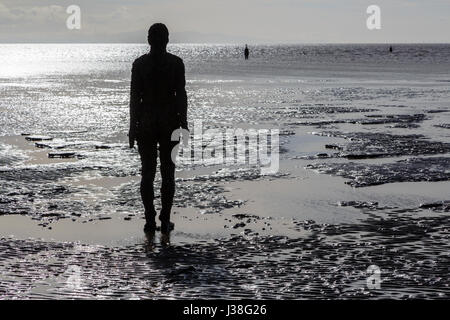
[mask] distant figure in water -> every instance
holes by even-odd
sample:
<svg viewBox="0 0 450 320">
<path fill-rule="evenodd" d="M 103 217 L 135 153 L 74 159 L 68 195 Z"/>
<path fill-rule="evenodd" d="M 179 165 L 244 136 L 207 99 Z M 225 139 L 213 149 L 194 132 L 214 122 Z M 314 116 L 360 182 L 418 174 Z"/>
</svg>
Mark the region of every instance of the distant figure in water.
<svg viewBox="0 0 450 320">
<path fill-rule="evenodd" d="M 249 50 L 247 44 L 245 46 L 244 52 L 245 60 L 248 60 L 249 56 Z"/>
<path fill-rule="evenodd" d="M 392 54 L 393 50 L 392 45 L 391 47 L 390 45 L 389 50 Z"/>
<path fill-rule="evenodd" d="M 148 42 L 151 47 L 150 52 L 143 55 L 134 61 L 132 68 L 130 96 L 130 114 L 129 145 L 132 149 L 136 140 L 142 164 L 142 176 L 140 190 L 145 212 L 146 223 L 144 228 L 144 232 L 154 232 L 156 228 L 156 211 L 153 204 L 154 196 L 154 181 L 157 163 L 158 145 L 159 145 L 160 168 L 162 180 L 161 187 L 161 210 L 159 216 L 161 223 L 161 232 L 167 234 L 174 228 L 174 224 L 170 221 L 170 216 L 175 189 L 175 165 L 171 157 L 172 150 L 180 141 L 171 141 L 172 132 L 179 128 L 188 129 L 187 118 L 187 97 L 185 89 L 185 69 L 182 59 L 165 51 L 169 40 L 169 33 L 167 27 L 161 23 L 156 23 L 151 26 L 148 32 Z"/>
</svg>

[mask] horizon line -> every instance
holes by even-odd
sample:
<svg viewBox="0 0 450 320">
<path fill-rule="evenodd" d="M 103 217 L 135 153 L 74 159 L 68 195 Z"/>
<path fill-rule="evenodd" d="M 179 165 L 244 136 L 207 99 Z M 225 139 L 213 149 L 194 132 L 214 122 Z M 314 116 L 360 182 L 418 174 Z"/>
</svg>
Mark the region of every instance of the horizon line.
<svg viewBox="0 0 450 320">
<path fill-rule="evenodd" d="M 248 41 L 246 42 L 182 42 L 169 42 L 168 45 L 239 45 L 243 44 L 262 45 L 309 45 L 332 44 L 367 44 L 382 45 L 393 44 L 402 45 L 409 44 L 413 45 L 414 44 L 418 45 L 423 44 L 450 44 L 450 42 L 257 42 L 253 43 Z M 0 45 L 5 44 L 119 44 L 142 45 L 149 45 L 145 42 L 96 42 L 92 41 L 80 42 L 54 42 L 50 41 L 42 42 L 27 42 L 23 41 L 17 42 L 1 42 L 0 40 Z"/>
</svg>

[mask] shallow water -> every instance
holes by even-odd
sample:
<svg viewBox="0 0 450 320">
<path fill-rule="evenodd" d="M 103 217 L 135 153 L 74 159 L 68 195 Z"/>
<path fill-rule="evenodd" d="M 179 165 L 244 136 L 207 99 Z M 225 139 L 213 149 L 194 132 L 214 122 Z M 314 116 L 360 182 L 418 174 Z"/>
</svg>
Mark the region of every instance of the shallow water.
<svg viewBox="0 0 450 320">
<path fill-rule="evenodd" d="M 140 45 L 0 45 L 0 62 L 7 67 L 0 69 L 0 298 L 188 298 L 192 297 L 211 298 L 449 298 L 448 192 L 449 188 L 450 98 L 449 81 L 450 45 L 397 45 L 391 55 L 383 45 L 256 46 L 249 61 L 242 61 L 238 46 L 215 45 L 174 45 L 169 48 L 185 60 L 189 103 L 189 123 L 203 119 L 203 128 L 253 128 L 280 129 L 280 170 L 274 175 L 261 175 L 258 167 L 187 164 L 179 165 L 173 218 L 176 226 L 169 239 L 157 234 L 148 240 L 142 232 L 143 223 L 139 189 L 139 159 L 136 151 L 127 148 L 128 98 L 131 61 L 147 49 Z M 366 282 L 370 264 L 381 268 L 381 289 L 369 289 Z"/>
</svg>

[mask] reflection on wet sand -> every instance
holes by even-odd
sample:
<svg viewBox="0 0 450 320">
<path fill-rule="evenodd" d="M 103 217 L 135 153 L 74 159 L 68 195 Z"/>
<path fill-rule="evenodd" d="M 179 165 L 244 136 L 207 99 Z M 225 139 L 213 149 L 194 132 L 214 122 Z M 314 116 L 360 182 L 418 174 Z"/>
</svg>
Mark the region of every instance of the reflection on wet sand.
<svg viewBox="0 0 450 320">
<path fill-rule="evenodd" d="M 389 219 L 381 219 L 374 215 L 361 224 L 351 224 L 331 225 L 299 220 L 292 221 L 291 228 L 299 231 L 298 237 L 272 236 L 247 236 L 243 234 L 205 242 L 171 244 L 170 237 L 159 237 L 159 233 L 148 234 L 134 245 L 108 246 L 7 238 L 0 239 L 0 251 L 2 274 L 0 278 L 0 293 L 4 298 L 9 296 L 35 298 L 65 297 L 94 298 L 264 298 L 268 299 L 329 298 L 448 298 L 450 293 L 447 278 L 449 243 L 447 228 L 449 221 L 447 216 L 420 218 L 393 212 Z M 371 290 L 366 287 L 367 267 L 374 264 L 381 269 L 381 290 Z M 67 284 L 69 279 L 73 280 L 73 270 L 77 270 L 78 284 L 76 288 Z"/>
<path fill-rule="evenodd" d="M 153 252 L 157 247 L 155 243 L 156 239 L 157 241 L 156 235 L 156 231 L 151 231 L 149 232 L 145 232 L 146 241 L 144 245 L 146 249 L 146 252 Z M 159 238 L 160 242 L 160 246 L 163 248 L 167 248 L 170 247 L 170 238 L 171 234 L 162 233 Z"/>
</svg>

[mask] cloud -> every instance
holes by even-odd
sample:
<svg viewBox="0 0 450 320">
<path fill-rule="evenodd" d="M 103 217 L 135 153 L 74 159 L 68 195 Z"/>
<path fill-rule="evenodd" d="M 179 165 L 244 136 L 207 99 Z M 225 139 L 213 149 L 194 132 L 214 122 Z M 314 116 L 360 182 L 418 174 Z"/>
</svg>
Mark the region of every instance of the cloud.
<svg viewBox="0 0 450 320">
<path fill-rule="evenodd" d="M 15 21 L 17 17 L 17 16 L 12 13 L 11 12 L 4 4 L 0 3 L 0 24 L 7 24 Z"/>
<path fill-rule="evenodd" d="M 0 42 L 70 42 L 141 42 L 145 41 L 145 33 L 150 24 L 156 22 L 163 22 L 167 24 L 175 39 L 180 42 L 240 42 L 244 40 L 259 42 L 363 42 L 450 42 L 450 34 L 445 31 L 450 29 L 450 0 L 431 0 L 422 2 L 410 0 L 376 0 L 382 11 L 382 30 L 369 32 L 365 26 L 366 10 L 371 1 L 351 0 L 225 0 L 75 0 L 58 0 L 58 5 L 54 5 L 55 0 L 39 0 L 40 6 L 31 0 L 0 0 Z M 66 25 L 67 14 L 65 10 L 70 4 L 78 4 L 81 9 L 81 30 L 67 30 Z"/>
<path fill-rule="evenodd" d="M 62 6 L 56 5 L 41 6 L 23 7 L 16 7 L 11 9 L 0 3 L 0 20 L 3 24 L 26 25 L 40 23 L 40 24 L 53 23 L 63 21 L 65 21 L 66 17 L 65 10 Z"/>
</svg>

